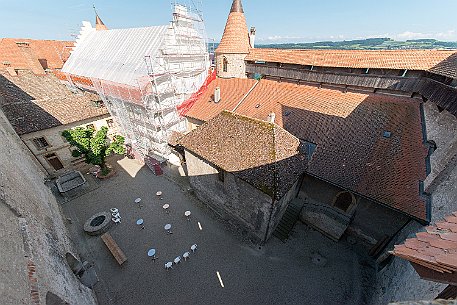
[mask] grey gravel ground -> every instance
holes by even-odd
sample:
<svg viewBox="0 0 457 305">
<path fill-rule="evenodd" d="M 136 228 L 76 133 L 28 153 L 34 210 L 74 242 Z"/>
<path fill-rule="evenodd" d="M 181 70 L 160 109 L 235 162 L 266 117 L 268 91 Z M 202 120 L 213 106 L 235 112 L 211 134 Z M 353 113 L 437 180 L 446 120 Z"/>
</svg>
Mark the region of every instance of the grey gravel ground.
<svg viewBox="0 0 457 305">
<path fill-rule="evenodd" d="M 134 160 L 124 159 L 115 164 L 118 175 L 106 181 L 102 181 L 88 192 L 63 204 L 64 216 L 72 220 L 67 225 L 82 258 L 95 264 L 100 281 L 94 288 L 100 304 L 317 304 L 367 304 L 365 293 L 369 290 L 374 273 L 370 267 L 361 267 L 360 260 L 346 244 L 333 242 L 302 224 L 297 224 L 289 241 L 285 244 L 273 237 L 265 246 L 259 248 L 235 233 L 203 205 L 179 186 L 163 176 L 157 177 L 148 168 L 139 166 Z M 99 237 L 85 235 L 82 229 L 84 223 L 92 214 L 108 210 L 113 207 L 119 208 L 123 223 L 113 226 L 110 232 L 129 260 L 120 268 Z M 165 270 L 164 264 L 187 251 L 193 243 L 198 244 L 198 250 L 190 256 L 189 260 L 173 266 L 171 270 Z M 154 263 L 147 255 L 147 249 L 156 247 L 158 259 Z M 167 234 L 163 228 L 166 223 L 172 223 L 173 234 Z M 138 218 L 144 218 L 144 231 L 135 223 Z M 192 211 L 191 221 L 187 221 L 184 215 L 185 210 Z M 165 203 L 170 204 L 170 214 L 166 214 L 162 208 Z M 134 203 L 136 197 L 142 198 L 142 209 Z M 159 190 L 163 192 L 162 201 L 154 194 Z M 224 287 L 220 283 L 216 272 L 220 274 Z M 201 231 L 198 222 L 203 226 Z"/>
</svg>

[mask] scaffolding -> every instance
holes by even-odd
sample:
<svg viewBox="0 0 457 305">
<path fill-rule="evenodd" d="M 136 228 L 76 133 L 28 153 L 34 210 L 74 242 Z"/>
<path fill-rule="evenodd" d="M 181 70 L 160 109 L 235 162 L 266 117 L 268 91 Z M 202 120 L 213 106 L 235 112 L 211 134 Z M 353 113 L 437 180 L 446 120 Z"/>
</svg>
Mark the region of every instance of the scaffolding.
<svg viewBox="0 0 457 305">
<path fill-rule="evenodd" d="M 113 54 L 112 62 L 104 63 L 110 59 L 109 54 L 103 54 L 104 46 L 109 45 L 116 37 L 116 33 L 108 33 L 117 30 L 99 31 L 95 32 L 87 29 L 87 23 L 83 33 L 88 37 L 81 37 L 72 55 L 63 70 L 72 86 L 78 86 L 75 76 L 90 80 L 92 87 L 99 95 L 118 124 L 127 141 L 132 147 L 136 156 L 149 164 L 151 159 L 169 158 L 171 151 L 167 141 L 172 131 L 185 132 L 187 127 L 186 119 L 178 113 L 178 108 L 202 87 L 207 80 L 210 65 L 203 19 L 197 8 L 174 3 L 173 8 L 173 19 L 169 26 L 140 29 L 131 33 L 120 33 L 118 37 L 137 34 L 151 42 L 149 46 L 139 39 L 133 41 L 143 46 L 137 48 L 129 44 L 113 53 L 112 49 L 106 50 Z M 84 44 L 92 44 L 86 49 L 93 48 L 93 44 L 99 44 L 99 59 L 103 63 L 95 62 L 98 68 L 86 62 L 94 59 L 86 56 L 94 50 L 84 50 Z M 84 89 L 88 89 L 86 80 Z M 153 33 L 157 37 L 150 37 Z"/>
</svg>

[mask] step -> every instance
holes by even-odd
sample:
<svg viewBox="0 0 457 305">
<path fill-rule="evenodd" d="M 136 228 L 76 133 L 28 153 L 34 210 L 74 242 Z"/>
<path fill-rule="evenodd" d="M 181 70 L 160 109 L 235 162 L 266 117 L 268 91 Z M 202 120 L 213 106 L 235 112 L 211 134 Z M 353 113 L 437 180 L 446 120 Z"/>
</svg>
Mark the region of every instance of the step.
<svg viewBox="0 0 457 305">
<path fill-rule="evenodd" d="M 284 242 L 288 237 L 289 236 L 284 236 L 283 234 L 279 234 L 276 232 L 274 232 L 273 235 L 274 236 L 278 238 L 279 239 Z"/>
</svg>

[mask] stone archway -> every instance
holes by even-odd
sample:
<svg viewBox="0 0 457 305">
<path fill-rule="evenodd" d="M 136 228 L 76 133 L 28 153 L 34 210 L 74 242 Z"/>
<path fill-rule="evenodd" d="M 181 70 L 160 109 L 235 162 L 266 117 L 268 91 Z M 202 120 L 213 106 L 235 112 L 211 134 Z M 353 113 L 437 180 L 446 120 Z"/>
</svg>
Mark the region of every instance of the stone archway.
<svg viewBox="0 0 457 305">
<path fill-rule="evenodd" d="M 346 191 L 343 191 L 338 193 L 335 197 L 333 201 L 333 206 L 347 213 L 356 202 L 356 199 L 354 195 L 350 192 Z"/>
</svg>

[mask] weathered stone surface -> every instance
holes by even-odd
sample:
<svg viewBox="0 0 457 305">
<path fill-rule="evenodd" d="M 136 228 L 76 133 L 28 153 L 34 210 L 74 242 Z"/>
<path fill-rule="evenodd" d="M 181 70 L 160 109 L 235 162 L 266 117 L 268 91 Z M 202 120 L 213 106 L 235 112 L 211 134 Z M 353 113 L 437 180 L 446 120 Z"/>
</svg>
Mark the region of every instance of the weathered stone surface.
<svg viewBox="0 0 457 305">
<path fill-rule="evenodd" d="M 432 200 L 432 217 L 431 221 L 435 222 L 440 220 L 457 210 L 457 167 L 455 163 L 444 162 L 445 156 L 452 153 L 453 144 L 457 139 L 457 119 L 446 111 L 439 113 L 438 109 L 431 103 L 425 103 L 424 108 L 428 140 L 434 140 L 437 145 L 437 150 L 431 155 L 432 176 L 435 170 L 436 177 L 441 177 L 431 184 L 436 184 L 431 192 Z M 379 273 L 377 288 L 377 304 L 385 304 L 391 302 L 403 300 L 430 300 L 435 298 L 446 286 L 446 285 L 421 279 L 417 274 L 409 262 L 398 258 L 394 258 L 391 264 Z M 388 247 L 393 248 L 393 244 L 402 244 L 406 238 L 413 237 L 416 232 L 424 231 L 424 227 L 413 221 L 401 231 L 398 238 L 391 243 Z M 405 304 L 415 304 L 417 303 L 411 302 Z"/>
<path fill-rule="evenodd" d="M 67 234 L 60 211 L 60 207 L 49 190 L 44 184 L 44 176 L 42 168 L 34 162 L 33 156 L 25 147 L 6 120 L 2 112 L 0 112 L 0 136 L 1 140 L 0 151 L 0 237 L 0 271 L 0 304 L 46 304 L 47 293 L 51 292 L 62 300 L 71 304 L 96 304 L 92 291 L 82 285 L 72 272 L 66 261 L 65 256 L 66 252 L 75 253 Z"/>
<path fill-rule="evenodd" d="M 84 226 L 84 230 L 87 234 L 95 236 L 107 232 L 112 225 L 113 223 L 111 220 L 111 214 L 107 212 L 102 212 L 95 214 L 88 219 L 85 223 Z"/>
</svg>

